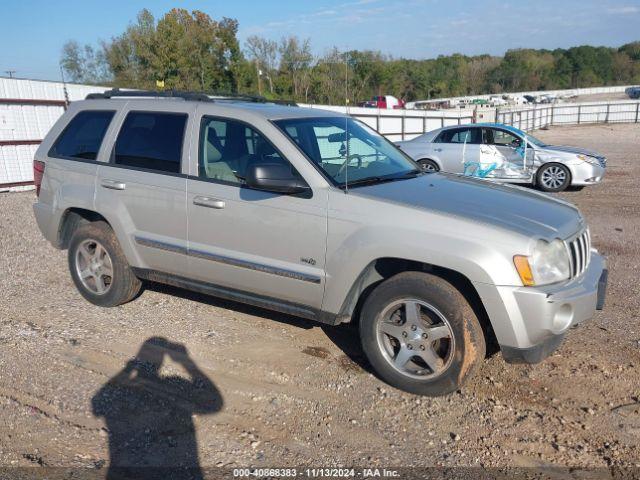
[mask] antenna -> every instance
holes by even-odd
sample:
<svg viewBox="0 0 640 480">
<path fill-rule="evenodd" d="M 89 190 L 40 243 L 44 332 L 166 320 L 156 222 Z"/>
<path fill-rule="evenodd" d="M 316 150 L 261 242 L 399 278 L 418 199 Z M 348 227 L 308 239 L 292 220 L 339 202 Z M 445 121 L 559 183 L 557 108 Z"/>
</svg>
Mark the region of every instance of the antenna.
<svg viewBox="0 0 640 480">
<path fill-rule="evenodd" d="M 523 155 L 523 169 L 526 173 L 527 165 L 527 155 L 528 139 L 528 135 L 525 131 L 525 134 L 523 140 L 524 144 Z"/>
<path fill-rule="evenodd" d="M 5 70 L 5 74 L 6 72 L 9 76 L 9 78 L 13 78 L 13 76 L 16 72 L 16 70 Z"/>
<path fill-rule="evenodd" d="M 345 63 L 345 104 L 346 108 L 345 127 L 346 153 L 345 178 L 345 194 L 348 194 L 348 176 L 350 157 L 350 141 L 348 131 L 349 110 L 348 83 L 348 53 L 345 49 L 344 59 Z"/>
</svg>

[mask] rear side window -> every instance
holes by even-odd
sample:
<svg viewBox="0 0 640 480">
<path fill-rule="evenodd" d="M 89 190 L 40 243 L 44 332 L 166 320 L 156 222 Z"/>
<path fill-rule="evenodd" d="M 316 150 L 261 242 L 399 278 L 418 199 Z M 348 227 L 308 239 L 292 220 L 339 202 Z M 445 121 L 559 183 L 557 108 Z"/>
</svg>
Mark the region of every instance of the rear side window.
<svg viewBox="0 0 640 480">
<path fill-rule="evenodd" d="M 436 139 L 435 143 L 451 143 L 462 144 L 466 143 L 473 144 L 481 144 L 481 129 L 477 128 L 464 128 L 462 129 L 452 129 L 443 131 Z"/>
<path fill-rule="evenodd" d="M 80 112 L 72 119 L 59 137 L 49 152 L 49 156 L 95 160 L 97 156 L 102 142 L 109 125 L 114 115 L 115 111 L 103 111 L 92 110 Z"/>
<path fill-rule="evenodd" d="M 187 118 L 187 114 L 160 112 L 130 112 L 126 117 L 115 144 L 114 157 L 114 164 L 129 166 L 162 172 L 180 173 L 183 142 Z"/>
</svg>

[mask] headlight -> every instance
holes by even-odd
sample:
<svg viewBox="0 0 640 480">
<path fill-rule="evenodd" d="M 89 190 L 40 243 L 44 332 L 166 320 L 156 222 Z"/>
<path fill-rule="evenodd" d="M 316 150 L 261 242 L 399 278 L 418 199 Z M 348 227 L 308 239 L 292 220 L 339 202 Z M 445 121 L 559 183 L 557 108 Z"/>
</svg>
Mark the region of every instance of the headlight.
<svg viewBox="0 0 640 480">
<path fill-rule="evenodd" d="M 570 278 L 570 269 L 568 253 L 563 241 L 557 239 L 550 242 L 539 240 L 536 244 L 531 255 L 527 256 L 516 255 L 514 258 L 514 264 L 522 281 L 524 286 L 539 286 L 559 282 Z"/>
<path fill-rule="evenodd" d="M 576 155 L 576 156 L 578 159 L 594 165 L 599 165 L 599 164 L 598 160 L 594 157 L 589 156 L 581 154 Z"/>
</svg>

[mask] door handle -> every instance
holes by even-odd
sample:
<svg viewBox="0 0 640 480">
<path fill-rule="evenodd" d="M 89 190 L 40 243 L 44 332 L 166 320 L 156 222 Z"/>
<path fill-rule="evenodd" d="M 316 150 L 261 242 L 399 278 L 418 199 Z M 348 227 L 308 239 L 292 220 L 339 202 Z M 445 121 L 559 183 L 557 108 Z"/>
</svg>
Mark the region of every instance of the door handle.
<svg viewBox="0 0 640 480">
<path fill-rule="evenodd" d="M 125 190 L 126 184 L 122 182 L 115 180 L 107 179 L 103 179 L 101 182 L 101 186 L 108 189 L 119 190 Z"/>
<path fill-rule="evenodd" d="M 441 152 L 442 150 L 442 148 L 435 148 L 434 151 L 437 152 Z"/>
<path fill-rule="evenodd" d="M 209 208 L 222 209 L 225 207 L 225 202 L 221 200 L 215 198 L 203 196 L 196 196 L 193 200 L 193 204 L 196 205 L 205 207 Z"/>
</svg>

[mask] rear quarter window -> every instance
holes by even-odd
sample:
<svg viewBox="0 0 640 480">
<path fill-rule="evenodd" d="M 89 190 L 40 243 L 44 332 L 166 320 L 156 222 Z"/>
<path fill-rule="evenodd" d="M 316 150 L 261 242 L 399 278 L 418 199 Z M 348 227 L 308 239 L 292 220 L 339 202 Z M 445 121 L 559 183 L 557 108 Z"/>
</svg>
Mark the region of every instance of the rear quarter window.
<svg viewBox="0 0 640 480">
<path fill-rule="evenodd" d="M 103 111 L 91 110 L 80 112 L 74 116 L 55 142 L 49 152 L 49 157 L 74 158 L 92 160 L 96 159 L 105 134 L 116 111 Z"/>
</svg>

